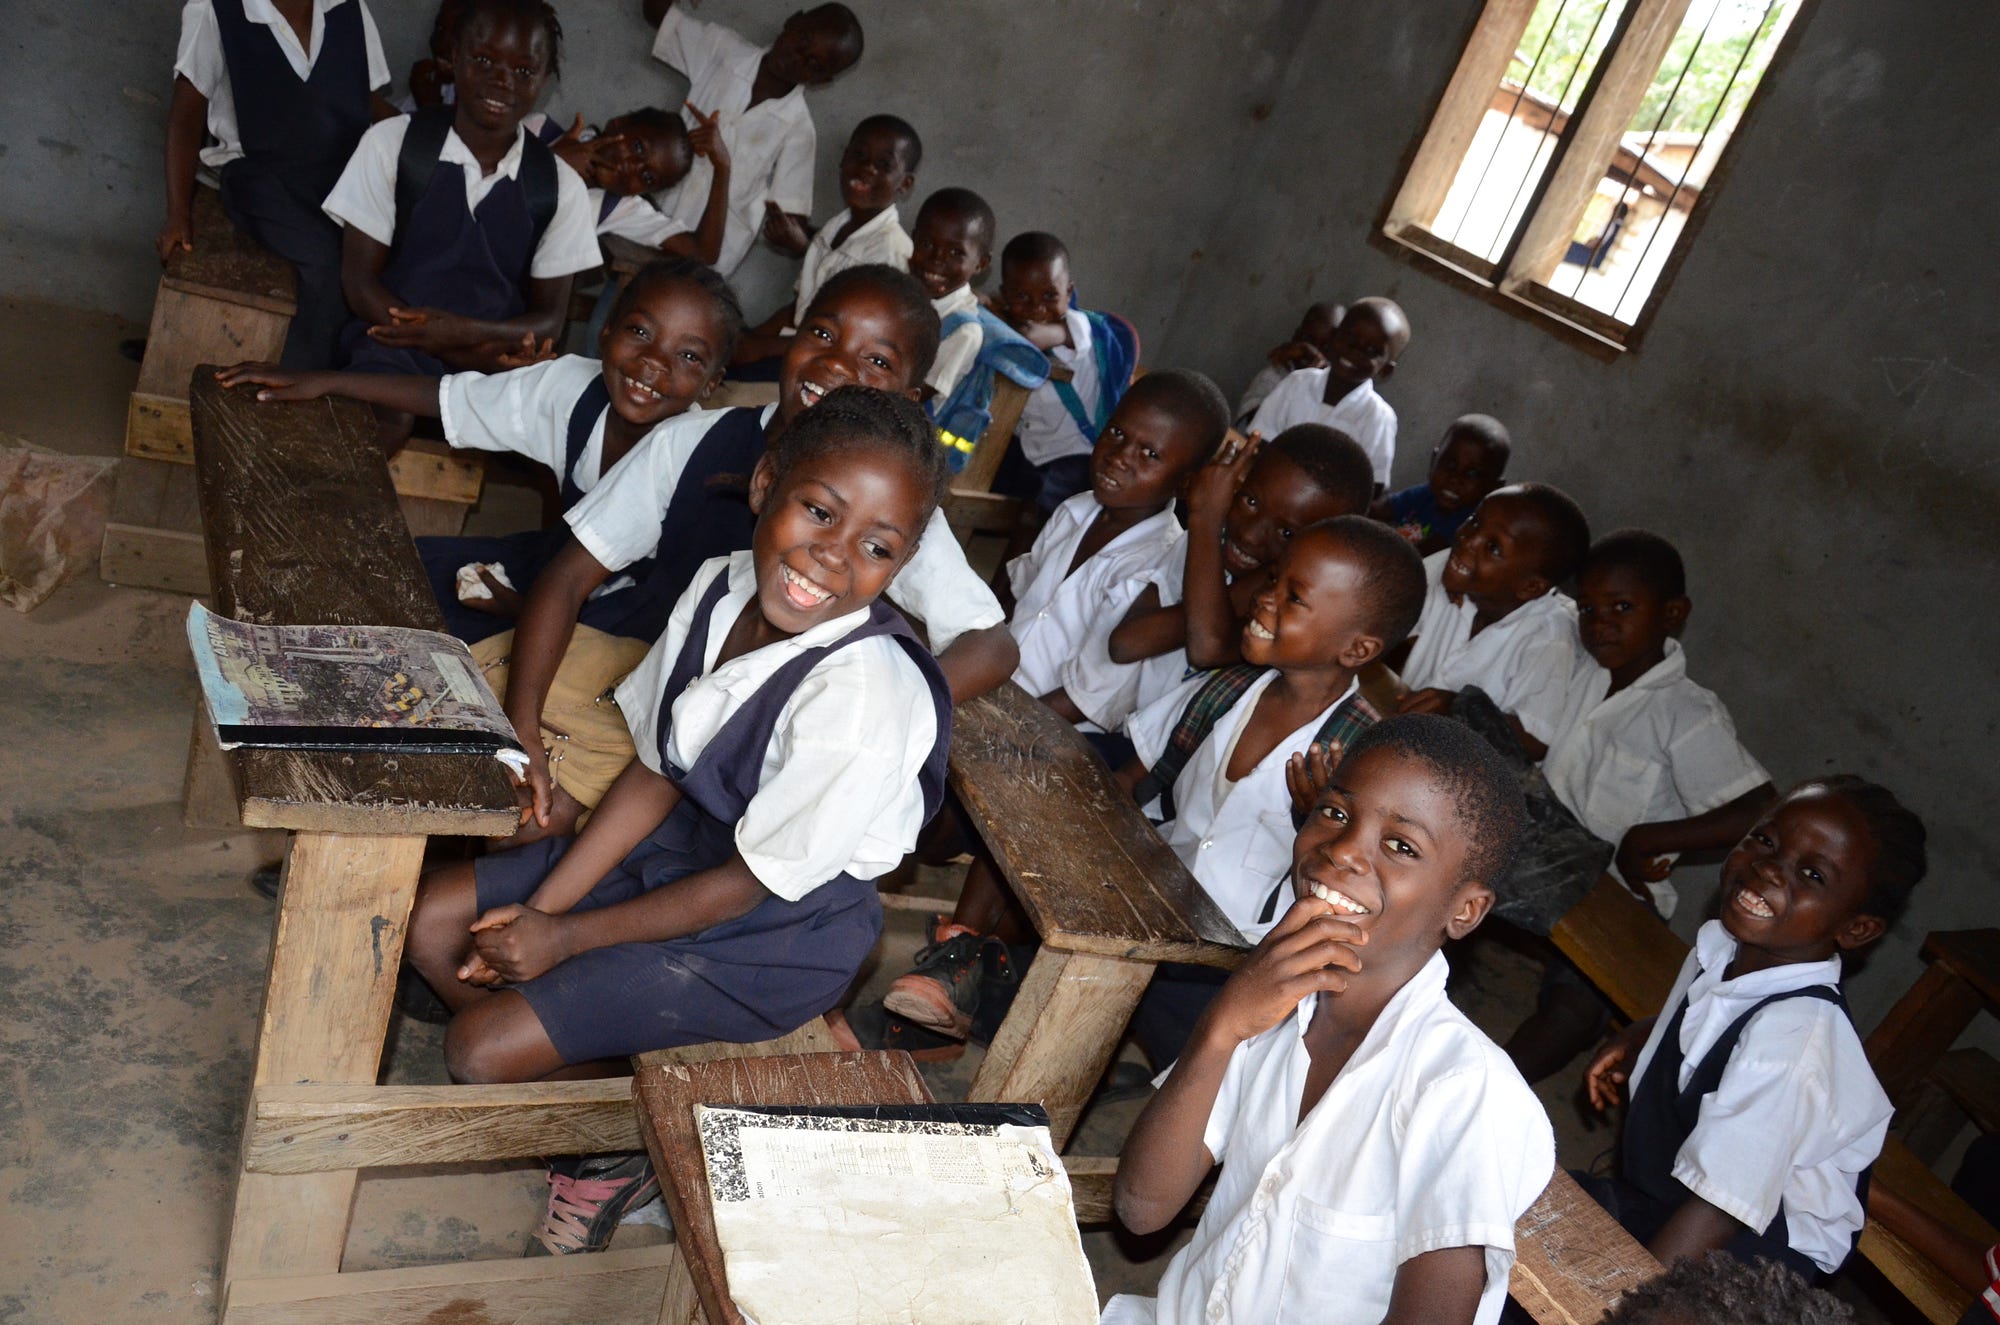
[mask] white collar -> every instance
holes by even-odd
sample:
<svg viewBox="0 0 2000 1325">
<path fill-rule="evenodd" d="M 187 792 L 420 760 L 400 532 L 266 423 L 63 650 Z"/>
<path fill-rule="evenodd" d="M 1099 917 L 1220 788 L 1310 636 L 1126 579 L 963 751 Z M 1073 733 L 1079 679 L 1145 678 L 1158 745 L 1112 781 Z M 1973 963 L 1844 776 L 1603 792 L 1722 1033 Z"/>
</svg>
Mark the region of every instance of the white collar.
<svg viewBox="0 0 2000 1325">
<path fill-rule="evenodd" d="M 870 236 L 899 225 L 899 216 L 896 204 L 892 203 L 874 217 L 857 227 L 847 238 L 849 243 L 864 236 Z M 841 214 L 828 223 L 829 234 L 837 232 L 840 224 L 844 224 L 844 218 L 852 218 L 852 208 L 844 208 Z"/>
<path fill-rule="evenodd" d="M 810 649 L 842 639 L 865 621 L 870 608 L 864 607 L 824 621 L 798 634 L 764 647 L 782 647 L 799 650 Z M 731 553 L 727 572 L 728 594 L 746 602 L 755 597 L 757 590 L 754 553 L 748 549 Z"/>
<path fill-rule="evenodd" d="M 440 161 L 470 166 L 479 178 L 487 178 L 482 165 L 454 129 L 449 129 L 439 156 Z M 528 130 L 524 121 L 517 129 L 514 142 L 496 165 L 493 175 L 514 179 L 518 177 L 522 162 Z"/>
<path fill-rule="evenodd" d="M 1782 964 L 1729 979 L 1725 973 L 1740 947 L 1719 919 L 1705 922 L 1697 933 L 1696 953 L 1700 971 L 1688 989 L 1690 1002 L 1712 992 L 1736 1000 L 1751 1000 L 1818 985 L 1840 986 L 1842 975 L 1842 961 L 1838 952 L 1823 961 Z"/>
<path fill-rule="evenodd" d="M 1439 950 L 1394 994 L 1384 1006 L 1341 1074 L 1377 1053 L 1386 1042 L 1393 1038 L 1398 1023 L 1408 1015 L 1426 1008 L 1445 995 L 1449 966 Z M 1296 1032 L 1301 1041 L 1321 999 L 1334 996 L 1322 994 L 1302 1001 L 1295 1012 Z"/>
<path fill-rule="evenodd" d="M 243 0 L 245 21 L 270 26 L 279 41 L 297 45 L 297 37 L 289 22 L 277 9 L 273 0 Z M 323 42 L 325 15 L 346 0 L 314 0 L 309 43 L 305 51 L 309 64 L 315 63 Z"/>
<path fill-rule="evenodd" d="M 942 317 L 961 311 L 976 309 L 978 305 L 978 298 L 969 283 L 937 299 L 932 300 L 933 309 Z"/>
</svg>

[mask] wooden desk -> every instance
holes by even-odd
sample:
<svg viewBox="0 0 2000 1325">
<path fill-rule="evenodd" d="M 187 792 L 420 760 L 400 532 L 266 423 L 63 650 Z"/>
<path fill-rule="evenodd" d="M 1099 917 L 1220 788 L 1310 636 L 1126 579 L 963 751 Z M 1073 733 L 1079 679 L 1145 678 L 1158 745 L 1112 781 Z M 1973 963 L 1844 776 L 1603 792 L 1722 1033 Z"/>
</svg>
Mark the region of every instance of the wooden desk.
<svg viewBox="0 0 2000 1325">
<path fill-rule="evenodd" d="M 1660 1263 L 1560 1168 L 1556 1169 L 1547 1188 L 1516 1224 L 1516 1255 L 1509 1286 L 1510 1295 L 1541 1325 L 1596 1325 L 1620 1295 L 1663 1272 Z"/>
<path fill-rule="evenodd" d="M 1921 977 L 1884 1018 L 1867 1040 L 1868 1054 L 1888 1095 L 1900 1107 L 1980 1011 L 2000 1012 L 2000 929 L 1936 932 L 1927 936 L 1921 952 L 1928 965 Z"/>
<path fill-rule="evenodd" d="M 348 1085 L 363 1095 L 374 1087 L 426 834 L 499 835 L 516 824 L 513 791 L 503 767 L 491 757 L 240 751 L 229 760 L 244 824 L 293 830 L 260 1024 L 246 1132 L 254 1130 L 261 1092 L 306 1083 Z M 191 401 L 200 497 L 217 611 L 257 623 L 356 623 L 442 628 L 364 409 L 348 403 L 257 405 L 252 387 L 227 394 L 204 365 L 195 371 Z M 240 1173 L 223 1273 L 225 1313 L 233 1286 L 247 1280 L 337 1273 L 357 1174 L 351 1170 L 296 1174 Z"/>
<path fill-rule="evenodd" d="M 1027 911 L 1042 944 L 970 1088 L 970 1100 L 1039 1102 L 1046 1109 L 1057 1148 L 1064 1146 L 1158 963 L 1169 960 L 1232 969 L 1248 955 L 1240 933 L 1195 881 L 1073 728 L 1011 683 L 956 710 L 950 764 L 951 784 L 1010 887 Z"/>
</svg>

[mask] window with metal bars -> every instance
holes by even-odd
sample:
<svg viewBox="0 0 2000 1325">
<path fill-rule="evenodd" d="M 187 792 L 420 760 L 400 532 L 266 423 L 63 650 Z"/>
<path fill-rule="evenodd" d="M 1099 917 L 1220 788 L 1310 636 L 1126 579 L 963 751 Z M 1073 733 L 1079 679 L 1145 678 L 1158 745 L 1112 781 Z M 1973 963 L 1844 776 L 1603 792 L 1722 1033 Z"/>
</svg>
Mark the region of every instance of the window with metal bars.
<svg viewBox="0 0 2000 1325">
<path fill-rule="evenodd" d="M 1795 19 L 1813 0 L 1489 0 L 1387 213 L 1383 231 L 1390 240 L 1446 264 L 1490 291 L 1569 325 L 1610 346 L 1630 347 L 1663 294 L 1745 115 Z"/>
</svg>

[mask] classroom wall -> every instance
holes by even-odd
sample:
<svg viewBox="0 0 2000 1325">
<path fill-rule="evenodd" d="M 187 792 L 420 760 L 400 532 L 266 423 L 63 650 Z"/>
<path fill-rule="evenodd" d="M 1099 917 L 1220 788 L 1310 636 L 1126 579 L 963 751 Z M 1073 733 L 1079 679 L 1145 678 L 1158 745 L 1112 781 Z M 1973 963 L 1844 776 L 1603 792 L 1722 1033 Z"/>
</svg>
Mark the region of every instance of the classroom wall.
<svg viewBox="0 0 2000 1325">
<path fill-rule="evenodd" d="M 1830 771 L 1858 771 L 1892 785 L 1929 822 L 1932 871 L 1907 919 L 1854 984 L 1857 1017 L 1868 1027 L 1917 974 L 1916 947 L 1927 930 L 2000 924 L 1993 881 L 2000 872 L 1994 671 L 2000 648 L 1992 597 L 2000 585 L 2000 461 L 1992 421 L 2000 396 L 2000 268 L 1990 256 L 2000 133 L 1982 95 L 2000 39 L 2000 9 L 1925 1 L 1822 0 L 1746 128 L 1741 151 L 1642 349 L 1607 364 L 1375 247 L 1367 240 L 1481 7 L 1476 0 L 1418 5 L 1324 5 L 1299 36 L 1302 51 L 1237 178 L 1257 191 L 1218 217 L 1153 360 L 1203 367 L 1237 390 L 1311 299 L 1386 293 L 1410 311 L 1414 341 L 1384 393 L 1401 415 L 1397 483 L 1421 482 L 1430 446 L 1455 414 L 1487 411 L 1508 422 L 1516 440 L 1513 476 L 1552 479 L 1580 499 L 1598 531 L 1637 523 L 1674 537 L 1688 559 L 1696 609 L 1686 634 L 1694 676 L 1726 697 L 1747 742 L 1783 784 Z M 1680 875 L 1697 902 L 1713 891 L 1713 868 Z"/>
</svg>

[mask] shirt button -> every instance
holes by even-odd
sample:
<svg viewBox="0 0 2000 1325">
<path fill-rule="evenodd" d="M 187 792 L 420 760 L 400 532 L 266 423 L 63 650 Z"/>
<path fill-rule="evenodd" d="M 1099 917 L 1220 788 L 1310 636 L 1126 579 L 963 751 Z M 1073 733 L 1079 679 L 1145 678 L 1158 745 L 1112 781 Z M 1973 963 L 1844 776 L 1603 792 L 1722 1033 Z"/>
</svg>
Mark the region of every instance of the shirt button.
<svg viewBox="0 0 2000 1325">
<path fill-rule="evenodd" d="M 1205 850 L 1211 847 L 1213 843 L 1213 838 L 1205 838 L 1199 842 L 1199 849 Z"/>
<path fill-rule="evenodd" d="M 1206 1317 L 1212 1321 L 1222 1321 L 1226 1316 L 1226 1308 L 1221 1302 L 1212 1302 L 1207 1306 Z"/>
</svg>

